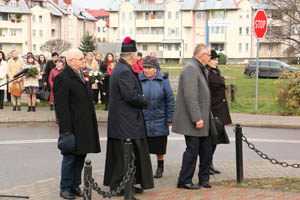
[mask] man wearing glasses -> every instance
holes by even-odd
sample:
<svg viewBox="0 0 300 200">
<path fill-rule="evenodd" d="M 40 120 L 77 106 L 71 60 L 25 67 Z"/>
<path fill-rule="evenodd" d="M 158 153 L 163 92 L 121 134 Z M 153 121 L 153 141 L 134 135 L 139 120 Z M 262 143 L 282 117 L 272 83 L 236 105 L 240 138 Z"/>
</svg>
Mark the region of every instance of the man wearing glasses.
<svg viewBox="0 0 300 200">
<path fill-rule="evenodd" d="M 82 52 L 76 49 L 73 49 L 68 51 L 66 58 L 67 60 L 67 64 L 63 72 L 56 76 L 54 80 L 54 100 L 55 108 L 59 124 L 59 133 L 61 138 L 75 135 L 75 143 L 73 139 L 72 141 L 75 145 L 75 148 L 68 148 L 68 152 L 65 151 L 65 147 L 60 149 L 63 156 L 61 169 L 60 196 L 65 199 L 75 199 L 75 196 L 82 197 L 82 192 L 80 188 L 81 180 L 81 174 L 85 159 L 87 153 L 100 153 L 100 146 L 97 121 L 95 112 L 91 87 L 90 83 L 85 81 L 81 70 L 85 67 L 85 61 Z"/>
<path fill-rule="evenodd" d="M 209 183 L 209 170 L 211 163 L 211 139 L 210 134 L 215 134 L 216 130 L 213 124 L 210 105 L 210 90 L 207 83 L 207 77 L 208 73 L 205 67 L 210 60 L 210 48 L 203 44 L 199 44 L 195 49 L 193 58 L 185 65 L 180 74 L 179 81 L 178 91 L 175 110 L 172 131 L 185 136 L 186 149 L 183 155 L 182 165 L 177 185 L 178 188 L 189 189 L 200 189 L 200 187 L 208 188 L 212 187 Z M 198 175 L 198 184 L 193 184 L 192 180 L 196 166 L 198 155 L 200 158 L 200 167 Z"/>
</svg>

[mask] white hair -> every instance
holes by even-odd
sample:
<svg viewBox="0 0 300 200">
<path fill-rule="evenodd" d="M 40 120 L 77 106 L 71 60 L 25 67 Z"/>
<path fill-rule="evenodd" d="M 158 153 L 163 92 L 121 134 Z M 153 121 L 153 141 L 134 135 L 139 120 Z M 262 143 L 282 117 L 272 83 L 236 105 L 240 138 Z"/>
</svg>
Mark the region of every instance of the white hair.
<svg viewBox="0 0 300 200">
<path fill-rule="evenodd" d="M 73 55 L 77 53 L 83 53 L 78 49 L 71 49 L 67 52 L 66 56 L 66 60 L 69 61 L 73 58 Z"/>
</svg>

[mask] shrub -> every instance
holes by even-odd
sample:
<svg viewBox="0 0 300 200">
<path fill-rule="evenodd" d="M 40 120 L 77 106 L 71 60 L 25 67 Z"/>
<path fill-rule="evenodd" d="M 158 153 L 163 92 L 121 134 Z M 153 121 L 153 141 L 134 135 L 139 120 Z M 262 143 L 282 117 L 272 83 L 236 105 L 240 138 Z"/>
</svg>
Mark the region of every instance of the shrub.
<svg viewBox="0 0 300 200">
<path fill-rule="evenodd" d="M 227 62 L 227 56 L 225 54 L 221 53 L 220 52 L 218 61 L 219 65 L 225 65 Z"/>
<path fill-rule="evenodd" d="M 280 105 L 285 108 L 288 112 L 288 114 L 291 114 L 300 115 L 300 79 L 299 77 L 296 79 L 291 79 L 284 83 L 279 90 L 277 95 L 277 99 Z"/>
<path fill-rule="evenodd" d="M 298 58 L 293 58 L 295 59 L 292 59 L 290 64 L 294 64 L 294 65 L 298 64 Z"/>
</svg>

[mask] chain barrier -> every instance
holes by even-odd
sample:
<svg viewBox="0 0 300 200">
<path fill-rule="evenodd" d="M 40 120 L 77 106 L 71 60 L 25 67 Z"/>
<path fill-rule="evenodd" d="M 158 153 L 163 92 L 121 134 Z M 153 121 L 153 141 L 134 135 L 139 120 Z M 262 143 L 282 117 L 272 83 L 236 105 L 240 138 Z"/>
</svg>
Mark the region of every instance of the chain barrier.
<svg viewBox="0 0 300 200">
<path fill-rule="evenodd" d="M 110 198 L 116 196 L 121 193 L 122 189 L 123 191 L 125 187 L 125 184 L 129 182 L 132 176 L 132 185 L 135 185 L 136 180 L 135 179 L 136 168 L 134 162 L 135 164 L 135 155 L 136 154 L 132 153 L 132 157 L 131 161 L 128 165 L 128 169 L 119 186 L 115 189 L 108 192 L 109 191 L 103 191 L 99 185 L 98 187 L 98 183 L 90 176 L 86 176 L 85 181 L 85 187 L 88 188 L 84 193 L 84 199 L 90 199 L 91 194 L 92 190 L 96 191 L 99 195 L 103 196 L 103 198 Z"/>
<path fill-rule="evenodd" d="M 290 164 L 286 162 L 282 162 L 277 160 L 278 159 L 271 158 L 266 154 L 262 152 L 258 149 L 257 149 L 253 143 L 249 142 L 245 136 L 243 134 L 242 137 L 242 141 L 243 141 L 248 145 L 249 149 L 253 150 L 253 151 L 263 159 L 268 160 L 273 164 L 282 166 L 283 167 L 287 167 L 300 168 L 300 164 Z"/>
</svg>

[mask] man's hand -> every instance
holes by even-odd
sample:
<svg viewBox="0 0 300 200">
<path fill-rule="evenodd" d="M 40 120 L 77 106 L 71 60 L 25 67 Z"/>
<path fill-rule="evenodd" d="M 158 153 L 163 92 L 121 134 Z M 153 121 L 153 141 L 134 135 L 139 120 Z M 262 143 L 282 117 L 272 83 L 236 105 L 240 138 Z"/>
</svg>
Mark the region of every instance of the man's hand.
<svg viewBox="0 0 300 200">
<path fill-rule="evenodd" d="M 47 86 L 47 82 L 44 82 L 43 85 L 46 86 Z"/>
<path fill-rule="evenodd" d="M 197 129 L 201 129 L 202 128 L 204 124 L 203 120 L 199 120 L 201 121 L 198 121 L 194 124 L 196 124 L 195 128 Z"/>
<path fill-rule="evenodd" d="M 172 126 L 172 122 L 167 122 L 167 126 Z"/>
</svg>

